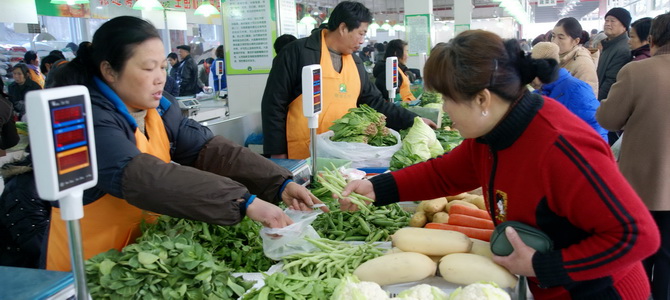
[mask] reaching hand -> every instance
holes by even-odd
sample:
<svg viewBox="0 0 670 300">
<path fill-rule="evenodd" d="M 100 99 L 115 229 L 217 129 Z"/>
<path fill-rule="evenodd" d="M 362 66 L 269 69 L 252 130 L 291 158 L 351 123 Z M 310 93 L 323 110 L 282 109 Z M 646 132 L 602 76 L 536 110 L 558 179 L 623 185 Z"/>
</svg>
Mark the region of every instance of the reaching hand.
<svg viewBox="0 0 670 300">
<path fill-rule="evenodd" d="M 321 204 L 322 202 L 317 198 L 308 190 L 304 187 L 294 182 L 291 182 L 286 185 L 282 194 L 282 199 L 285 204 L 290 208 L 296 210 L 311 211 L 314 204 Z M 324 206 L 320 208 L 324 212 L 329 212 L 328 207 Z"/>
<path fill-rule="evenodd" d="M 275 205 L 260 199 L 256 198 L 249 206 L 246 211 L 246 215 L 251 219 L 262 223 L 265 227 L 274 228 L 281 228 L 289 225 L 294 222 L 286 215 L 282 209 Z"/>
<path fill-rule="evenodd" d="M 377 199 L 376 198 L 372 183 L 368 180 L 354 180 L 349 183 L 345 188 L 342 193 L 342 198 L 339 198 L 338 195 L 334 195 L 333 197 L 339 200 L 340 206 L 341 211 L 354 211 L 358 210 L 358 206 L 351 202 L 349 198 L 346 198 L 353 192 L 365 196 L 373 200 Z"/>
<path fill-rule="evenodd" d="M 426 118 L 422 118 L 423 122 L 427 124 L 427 125 L 433 129 L 438 129 L 437 126 L 438 125 L 431 120 Z"/>
<path fill-rule="evenodd" d="M 511 227 L 506 227 L 505 232 L 506 236 L 514 250 L 509 256 L 500 256 L 494 255 L 493 261 L 509 270 L 512 274 L 522 275 L 530 277 L 536 277 L 532 262 L 533 255 L 535 254 L 536 250 L 526 245 L 521 239 L 516 231 Z"/>
</svg>

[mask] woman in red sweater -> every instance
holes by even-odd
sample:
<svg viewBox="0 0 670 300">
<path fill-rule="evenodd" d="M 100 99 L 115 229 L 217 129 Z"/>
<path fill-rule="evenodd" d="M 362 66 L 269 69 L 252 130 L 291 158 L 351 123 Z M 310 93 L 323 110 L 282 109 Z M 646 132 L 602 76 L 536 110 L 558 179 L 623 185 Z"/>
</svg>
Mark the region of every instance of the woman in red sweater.
<svg viewBox="0 0 670 300">
<path fill-rule="evenodd" d="M 641 261 L 659 248 L 659 233 L 647 209 L 619 171 L 607 143 L 580 119 L 555 100 L 531 93 L 524 87 L 536 77 L 548 83 L 556 76 L 557 64 L 544 60 L 535 60 L 523 54 L 516 41 L 505 42 L 495 34 L 479 30 L 462 32 L 452 42 L 434 48 L 424 70 L 426 88 L 441 93 L 445 101 L 444 108 L 465 140 L 461 145 L 443 156 L 394 172 L 350 183 L 344 191 L 345 196 L 353 191 L 375 199 L 374 205 L 384 205 L 400 201 L 414 201 L 452 195 L 482 187 L 488 209 L 496 225 L 509 220 L 519 221 L 541 230 L 553 240 L 554 250 L 540 253 L 524 244 L 512 228 L 505 232 L 515 251 L 507 257 L 495 256 L 494 260 L 515 274 L 528 276 L 532 293 L 536 299 L 647 299 L 650 293 L 649 286 Z M 342 210 L 356 209 L 346 198 L 340 200 Z"/>
</svg>

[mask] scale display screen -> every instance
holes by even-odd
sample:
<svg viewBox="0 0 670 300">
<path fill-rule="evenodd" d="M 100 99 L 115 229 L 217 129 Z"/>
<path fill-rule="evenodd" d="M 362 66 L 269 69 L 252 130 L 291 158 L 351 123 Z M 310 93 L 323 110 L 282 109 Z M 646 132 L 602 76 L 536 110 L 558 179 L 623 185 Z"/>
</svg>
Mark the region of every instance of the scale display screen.
<svg viewBox="0 0 670 300">
<path fill-rule="evenodd" d="M 78 96 L 56 99 L 48 101 L 50 111 L 54 153 L 56 162 L 59 190 L 63 190 L 87 181 L 93 180 L 93 173 L 90 154 L 85 111 L 84 107 L 85 103 L 85 99 L 83 95 Z"/>
<path fill-rule="evenodd" d="M 314 113 L 316 113 L 320 112 L 322 108 L 321 105 L 321 74 L 320 69 L 317 69 L 312 71 L 313 81 L 313 97 Z"/>
<path fill-rule="evenodd" d="M 398 69 L 397 60 L 394 60 L 393 63 L 393 87 L 396 88 L 398 87 Z"/>
</svg>

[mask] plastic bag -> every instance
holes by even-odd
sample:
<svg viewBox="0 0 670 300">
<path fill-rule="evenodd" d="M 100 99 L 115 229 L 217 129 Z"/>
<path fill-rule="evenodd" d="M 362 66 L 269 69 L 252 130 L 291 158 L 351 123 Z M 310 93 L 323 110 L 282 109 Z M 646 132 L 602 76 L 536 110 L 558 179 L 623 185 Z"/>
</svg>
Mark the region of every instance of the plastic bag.
<svg viewBox="0 0 670 300">
<path fill-rule="evenodd" d="M 263 249 L 266 256 L 274 260 L 279 260 L 283 257 L 293 254 L 318 251 L 318 248 L 306 240 L 305 237 L 316 239 L 321 238 L 310 224 L 315 220 L 318 215 L 322 213 L 322 210 L 308 211 L 299 211 L 286 208 L 285 213 L 295 222 L 288 226 L 281 228 L 271 228 L 265 227 L 261 229 L 260 234 L 263 241 Z"/>
<path fill-rule="evenodd" d="M 395 146 L 377 147 L 362 143 L 335 142 L 330 139 L 334 134 L 333 131 L 327 131 L 317 136 L 317 157 L 345 159 L 352 161 L 351 167 L 355 168 L 372 167 L 381 167 L 388 168 L 390 164 L 390 160 L 394 153 L 400 149 L 402 145 L 399 133 L 389 128 L 390 133 L 396 137 L 398 142 Z"/>
<path fill-rule="evenodd" d="M 622 133 L 619 137 L 619 138 L 611 147 L 611 149 L 615 158 L 616 161 L 619 161 L 620 155 L 621 146 L 624 134 Z"/>
</svg>

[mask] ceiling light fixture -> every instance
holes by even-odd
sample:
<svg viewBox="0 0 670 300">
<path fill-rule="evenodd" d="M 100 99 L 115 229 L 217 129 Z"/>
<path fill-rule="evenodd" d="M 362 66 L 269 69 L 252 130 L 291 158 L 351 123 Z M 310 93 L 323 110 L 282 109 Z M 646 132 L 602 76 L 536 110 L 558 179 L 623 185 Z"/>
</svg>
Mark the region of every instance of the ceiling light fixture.
<svg viewBox="0 0 670 300">
<path fill-rule="evenodd" d="M 50 3 L 53 4 L 65 4 L 69 5 L 84 4 L 89 4 L 89 0 L 51 0 Z"/>
<path fill-rule="evenodd" d="M 219 15 L 220 13 L 217 8 L 210 4 L 209 0 L 205 0 L 207 1 L 203 3 L 195 10 L 194 15 L 201 15 L 205 17 L 209 17 L 211 15 Z"/>
<path fill-rule="evenodd" d="M 161 3 L 157 0 L 138 0 L 133 4 L 132 9 L 137 10 L 163 10 L 164 8 Z"/>
</svg>

